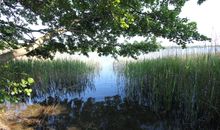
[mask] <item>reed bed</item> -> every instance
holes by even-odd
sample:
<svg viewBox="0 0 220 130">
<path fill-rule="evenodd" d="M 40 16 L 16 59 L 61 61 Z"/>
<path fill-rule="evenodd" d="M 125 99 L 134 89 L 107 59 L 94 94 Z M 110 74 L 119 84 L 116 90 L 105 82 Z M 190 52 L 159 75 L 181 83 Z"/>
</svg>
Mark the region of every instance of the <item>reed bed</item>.
<svg viewBox="0 0 220 130">
<path fill-rule="evenodd" d="M 133 62 L 125 62 L 123 69 L 118 72 L 123 75 L 126 85 L 125 89 L 127 97 L 131 97 L 130 98 L 146 104 L 152 109 L 157 112 L 162 111 L 172 111 L 174 110 L 179 111 L 176 116 L 182 117 L 186 120 L 192 120 L 201 119 L 208 116 L 208 119 L 213 120 L 220 117 L 220 57 L 216 55 L 207 54 L 209 55 L 192 56 L 184 57 L 169 57 L 149 60 L 145 60 Z"/>
<path fill-rule="evenodd" d="M 43 91 L 43 90 L 48 91 L 48 89 L 63 89 L 61 90 L 68 89 L 73 89 L 81 91 L 81 87 L 85 88 L 90 85 L 91 85 L 93 75 L 95 74 L 97 70 L 95 66 L 98 66 L 94 63 L 91 63 L 91 64 L 77 60 L 72 60 L 62 59 L 58 60 L 19 60 L 10 62 L 8 66 L 11 70 L 13 72 L 17 73 L 17 76 L 15 73 L 14 78 L 19 80 L 21 73 L 28 75 L 33 78 L 34 78 L 35 82 L 35 89 Z M 58 86 L 60 87 L 55 87 Z"/>
</svg>

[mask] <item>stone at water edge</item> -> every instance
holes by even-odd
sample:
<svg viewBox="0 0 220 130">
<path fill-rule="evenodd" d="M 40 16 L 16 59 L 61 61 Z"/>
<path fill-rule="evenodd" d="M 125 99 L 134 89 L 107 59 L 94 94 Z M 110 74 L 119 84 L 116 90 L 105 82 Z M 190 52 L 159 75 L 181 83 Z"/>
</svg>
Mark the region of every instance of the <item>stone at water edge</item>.
<svg viewBox="0 0 220 130">
<path fill-rule="evenodd" d="M 4 123 L 3 122 L 0 118 L 0 130 L 12 130 Z"/>
</svg>

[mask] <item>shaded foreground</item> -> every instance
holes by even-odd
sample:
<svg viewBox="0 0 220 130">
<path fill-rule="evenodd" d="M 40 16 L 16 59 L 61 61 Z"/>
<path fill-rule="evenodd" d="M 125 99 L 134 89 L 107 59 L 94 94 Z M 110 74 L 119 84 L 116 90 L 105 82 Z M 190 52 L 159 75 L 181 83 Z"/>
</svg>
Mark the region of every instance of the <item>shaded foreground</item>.
<svg viewBox="0 0 220 130">
<path fill-rule="evenodd" d="M 0 108 L 5 112 L 0 112 L 0 128 L 4 128 L 4 130 L 43 130 L 47 129 L 52 130 L 54 129 L 59 130 L 124 130 L 152 130 L 183 129 L 181 130 L 190 129 L 195 129 L 214 130 L 219 129 L 217 122 L 213 121 L 212 124 L 208 125 L 205 123 L 197 124 L 197 127 L 193 126 L 189 123 L 180 122 L 180 120 L 173 120 L 174 114 L 175 113 L 163 111 L 157 112 L 152 111 L 149 106 L 140 105 L 136 102 L 132 102 L 127 99 L 123 99 L 123 102 L 119 94 L 111 97 L 105 97 L 105 101 L 99 102 L 95 102 L 95 98 L 88 98 L 85 102 L 80 99 L 74 99 L 69 102 L 66 101 L 62 102 L 57 102 L 57 100 L 53 98 L 49 98 L 48 100 L 41 103 L 27 106 L 23 104 L 18 104 L 10 107 L 9 109 L 5 107 Z M 14 108 L 17 111 L 13 111 Z"/>
<path fill-rule="evenodd" d="M 158 129 L 168 129 L 187 128 L 188 124 L 180 124 L 175 126 L 174 122 L 168 122 L 164 119 L 167 113 L 162 112 L 160 113 L 156 113 L 152 111 L 146 106 L 140 105 L 136 102 L 131 102 L 126 99 L 122 100 L 119 94 L 111 97 L 105 97 L 105 101 L 101 102 L 95 102 L 95 98 L 89 98 L 85 102 L 80 99 L 74 99 L 69 102 L 66 101 L 62 102 L 57 102 L 57 100 L 51 97 L 45 101 L 39 104 L 30 105 L 25 107 L 22 104 L 13 106 L 9 109 L 5 107 L 2 108 L 3 112 L 0 113 L 0 121 L 2 125 L 2 128 L 4 124 L 6 130 L 13 129 L 20 130 L 18 129 L 26 130 L 30 130 L 34 129 L 41 130 L 47 129 L 68 130 L 135 130 Z M 14 108 L 18 112 L 11 112 Z"/>
</svg>

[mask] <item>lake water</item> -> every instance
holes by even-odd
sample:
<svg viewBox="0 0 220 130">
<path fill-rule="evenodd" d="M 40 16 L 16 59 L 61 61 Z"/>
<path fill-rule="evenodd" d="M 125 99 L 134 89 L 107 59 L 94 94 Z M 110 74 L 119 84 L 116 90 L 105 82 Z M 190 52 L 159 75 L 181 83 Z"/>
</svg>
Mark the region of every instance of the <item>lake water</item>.
<svg viewBox="0 0 220 130">
<path fill-rule="evenodd" d="M 9 126 L 15 129 L 33 129 L 40 130 L 47 129 L 54 130 L 52 129 L 63 130 L 67 129 L 70 130 L 147 130 L 186 129 L 220 129 L 219 125 L 213 121 L 214 125 L 210 124 L 199 124 L 196 122 L 185 122 L 178 118 L 180 120 L 173 121 L 169 116 L 166 111 L 156 112 L 151 110 L 149 106 L 144 105 L 134 101 L 129 101 L 124 89 L 125 85 L 123 79 L 120 79 L 115 71 L 118 61 L 110 57 L 98 57 L 93 55 L 89 58 L 64 55 L 60 55 L 59 57 L 70 59 L 82 59 L 88 62 L 90 61 L 99 63 L 98 70 L 96 74 L 90 76 L 92 83 L 72 91 L 59 84 L 51 83 L 46 91 L 41 91 L 40 86 L 35 86 L 36 89 L 34 90 L 35 96 L 27 99 L 24 103 L 14 104 L 6 103 L 2 107 L 5 113 L 10 113 L 12 117 L 8 123 L 6 122 Z M 220 51 L 220 47 L 192 47 L 187 49 L 175 48 L 170 48 L 140 56 L 139 59 L 146 59 L 159 58 L 169 56 L 189 56 L 193 54 L 197 54 L 216 53 Z M 131 59 L 119 58 L 118 60 L 133 60 Z M 0 121 L 0 129 L 1 127 L 1 119 Z"/>
</svg>

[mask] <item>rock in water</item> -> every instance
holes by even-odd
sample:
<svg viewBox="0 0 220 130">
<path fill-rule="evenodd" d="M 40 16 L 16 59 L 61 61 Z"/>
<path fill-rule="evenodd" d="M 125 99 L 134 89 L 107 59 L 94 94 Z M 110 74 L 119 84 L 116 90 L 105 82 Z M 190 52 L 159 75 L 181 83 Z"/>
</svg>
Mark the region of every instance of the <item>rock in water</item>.
<svg viewBox="0 0 220 130">
<path fill-rule="evenodd" d="M 11 130 L 4 122 L 0 119 L 0 130 Z"/>
</svg>

